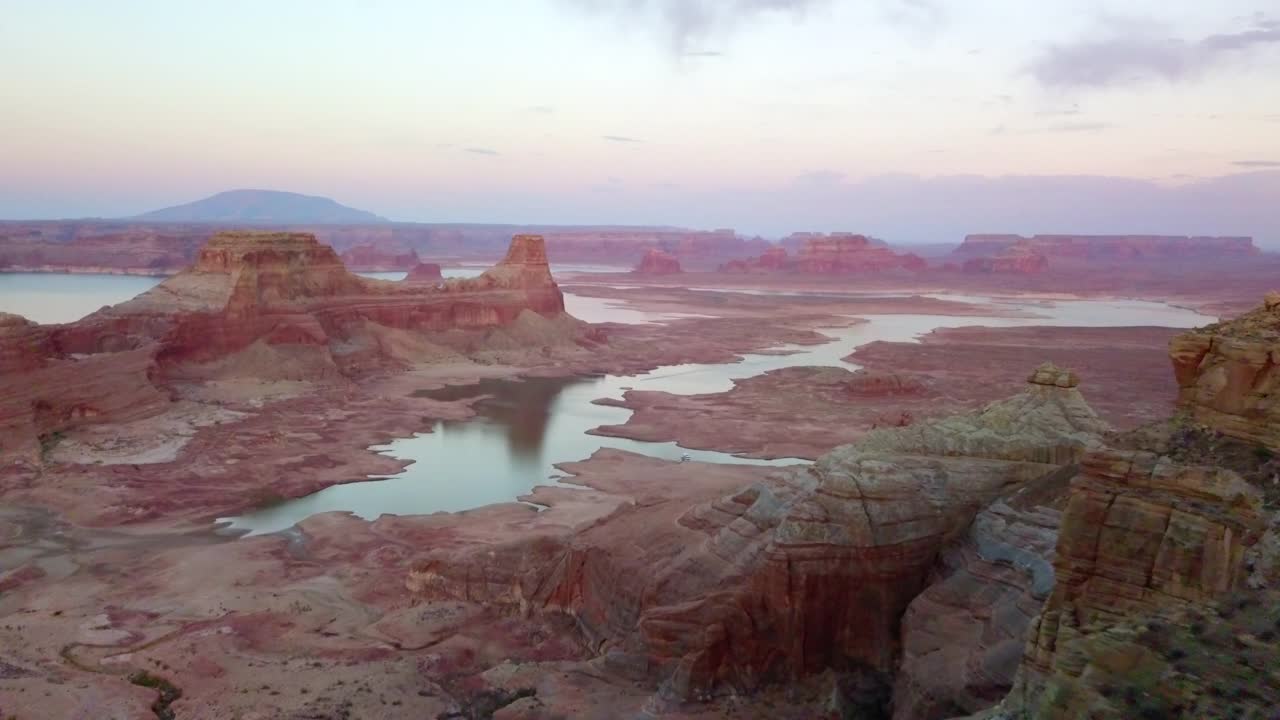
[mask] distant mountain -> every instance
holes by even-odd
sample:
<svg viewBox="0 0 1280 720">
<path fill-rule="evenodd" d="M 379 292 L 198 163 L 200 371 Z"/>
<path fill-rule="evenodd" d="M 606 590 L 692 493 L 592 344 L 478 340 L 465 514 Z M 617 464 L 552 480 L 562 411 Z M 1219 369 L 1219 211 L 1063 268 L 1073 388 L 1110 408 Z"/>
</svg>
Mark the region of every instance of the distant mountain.
<svg viewBox="0 0 1280 720">
<path fill-rule="evenodd" d="M 342 205 L 329 198 L 278 191 L 249 189 L 238 189 L 219 193 L 203 199 L 138 215 L 134 219 L 151 221 L 274 224 L 362 224 L 388 222 L 384 217 Z"/>
</svg>

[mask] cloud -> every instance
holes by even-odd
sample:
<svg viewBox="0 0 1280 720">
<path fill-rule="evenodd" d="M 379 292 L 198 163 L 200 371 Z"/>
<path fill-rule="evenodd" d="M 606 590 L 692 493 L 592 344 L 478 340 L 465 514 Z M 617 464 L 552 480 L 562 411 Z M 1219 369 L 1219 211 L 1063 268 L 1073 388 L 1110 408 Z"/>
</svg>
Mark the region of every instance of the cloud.
<svg viewBox="0 0 1280 720">
<path fill-rule="evenodd" d="M 500 154 L 498 151 L 492 149 L 480 147 L 468 147 L 463 149 L 464 152 L 478 155 L 489 156 L 496 156 Z"/>
<path fill-rule="evenodd" d="M 1150 22 L 1111 18 L 1105 21 L 1098 37 L 1047 47 L 1027 68 L 1042 86 L 1058 89 L 1120 86 L 1156 80 L 1179 82 L 1194 78 L 1234 58 L 1244 57 L 1257 50 L 1280 44 L 1280 27 L 1273 21 L 1255 17 L 1250 28 L 1239 32 L 1212 35 L 1196 40 L 1168 37 L 1163 26 Z"/>
<path fill-rule="evenodd" d="M 601 138 L 608 141 L 622 143 L 643 143 L 644 141 L 640 139 L 626 136 L 612 135 L 602 135 Z"/>
<path fill-rule="evenodd" d="M 695 58 L 715 58 L 722 57 L 724 53 L 717 51 L 686 51 L 681 54 L 682 57 Z"/>
<path fill-rule="evenodd" d="M 710 39 L 728 34 L 745 22 L 771 15 L 781 15 L 800 20 L 811 9 L 830 4 L 831 0 L 562 0 L 571 6 L 596 14 L 610 14 L 618 16 L 621 22 L 630 25 L 639 20 L 654 26 L 665 38 L 676 56 L 711 57 L 695 49 Z M 923 0 L 892 0 L 899 3 L 914 4 Z"/>
<path fill-rule="evenodd" d="M 556 112 L 556 107 L 549 105 L 533 105 L 526 108 L 527 112 L 542 114 L 551 114 Z"/>
<path fill-rule="evenodd" d="M 1280 161 L 1276 160 L 1267 160 L 1252 159 L 1248 160 L 1241 160 L 1233 161 L 1232 165 L 1241 167 L 1262 168 L 1280 168 Z"/>
</svg>

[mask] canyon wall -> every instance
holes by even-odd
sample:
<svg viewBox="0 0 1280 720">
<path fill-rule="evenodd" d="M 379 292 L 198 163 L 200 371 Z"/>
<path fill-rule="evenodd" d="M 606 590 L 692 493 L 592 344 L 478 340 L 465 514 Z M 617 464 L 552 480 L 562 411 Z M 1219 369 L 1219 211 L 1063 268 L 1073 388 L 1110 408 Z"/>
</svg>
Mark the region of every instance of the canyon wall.
<svg viewBox="0 0 1280 720">
<path fill-rule="evenodd" d="M 1052 562 L 1056 581 L 1031 629 L 1013 689 L 1000 705 L 980 717 L 1055 720 L 1071 718 L 1190 717 L 1262 717 L 1280 703 L 1280 679 L 1271 670 L 1280 650 L 1275 631 L 1280 621 L 1280 466 L 1274 458 L 1274 409 L 1270 400 L 1270 368 L 1280 344 L 1277 328 L 1280 298 L 1270 294 L 1263 306 L 1237 319 L 1186 333 L 1171 342 L 1170 353 L 1181 390 L 1179 416 L 1114 438 L 1086 454 L 1066 500 Z"/>
<path fill-rule="evenodd" d="M 1280 450 L 1280 305 L 1280 293 L 1274 292 L 1267 295 L 1262 306 L 1236 319 L 1203 328 L 1180 336 L 1171 343 L 1171 355 L 1179 388 L 1179 403 L 1195 420 L 1230 436 Z"/>
</svg>

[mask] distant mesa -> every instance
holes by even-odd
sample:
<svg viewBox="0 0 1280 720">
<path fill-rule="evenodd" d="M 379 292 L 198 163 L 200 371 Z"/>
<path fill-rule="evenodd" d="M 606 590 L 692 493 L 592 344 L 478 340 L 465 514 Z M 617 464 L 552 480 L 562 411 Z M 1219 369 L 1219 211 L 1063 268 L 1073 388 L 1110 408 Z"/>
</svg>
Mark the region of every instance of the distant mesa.
<svg viewBox="0 0 1280 720">
<path fill-rule="evenodd" d="M 219 193 L 197 201 L 141 214 L 130 219 L 150 221 L 267 224 L 356 224 L 385 223 L 387 219 L 369 212 L 344 206 L 329 198 L 273 190 L 239 189 Z"/>
<path fill-rule="evenodd" d="M 1044 272 L 1049 266 L 1048 256 L 1028 240 L 1020 240 L 1011 245 L 999 250 L 995 254 L 972 257 L 964 261 L 960 269 L 967 273 L 1026 274 L 1036 274 Z"/>
<path fill-rule="evenodd" d="M 355 271 L 407 271 L 420 264 L 420 258 L 412 248 L 399 246 L 394 243 L 380 243 L 370 242 L 352 246 L 341 253 L 341 259 L 348 269 Z"/>
<path fill-rule="evenodd" d="M 897 271 L 918 271 L 926 269 L 927 261 L 912 253 L 897 254 L 880 241 L 853 233 L 838 232 L 827 235 L 820 233 L 796 233 L 783 240 L 783 246 L 769 248 L 758 257 L 732 261 L 721 266 L 721 270 L 727 272 L 765 272 L 788 271 L 806 274 L 835 275 Z M 799 248 L 794 256 L 788 253 L 788 246 Z"/>
<path fill-rule="evenodd" d="M 664 275 L 681 273 L 682 269 L 679 259 L 667 252 L 656 248 L 651 248 L 633 270 L 634 273 L 650 275 Z"/>
<path fill-rule="evenodd" d="M 410 282 L 436 282 L 443 279 L 442 271 L 440 265 L 435 263 L 419 263 L 410 269 L 404 279 Z"/>
</svg>

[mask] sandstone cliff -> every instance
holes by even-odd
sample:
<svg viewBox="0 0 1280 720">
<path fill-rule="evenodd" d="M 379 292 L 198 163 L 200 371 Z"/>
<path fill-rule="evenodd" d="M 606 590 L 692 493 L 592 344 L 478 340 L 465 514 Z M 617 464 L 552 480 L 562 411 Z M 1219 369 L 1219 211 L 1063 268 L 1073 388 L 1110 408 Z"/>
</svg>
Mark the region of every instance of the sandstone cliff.
<svg viewBox="0 0 1280 720">
<path fill-rule="evenodd" d="M 1270 366 L 1280 342 L 1275 323 L 1280 299 L 1270 295 L 1265 305 L 1241 318 L 1185 334 L 1171 342 L 1171 355 L 1181 388 L 1182 415 L 1118 437 L 1087 453 L 1067 499 L 1052 560 L 1055 583 L 1031 628 L 1015 686 L 1000 706 L 982 715 L 991 718 L 1263 717 L 1280 702 L 1280 678 L 1267 672 L 1280 650 L 1274 641 L 1280 617 L 1273 603 L 1280 583 L 1280 468 L 1273 456 L 1274 409 L 1269 402 Z M 960 703 L 958 709 L 973 712 L 975 705 Z"/>
<path fill-rule="evenodd" d="M 1179 387 L 1179 403 L 1197 421 L 1231 436 L 1280 450 L 1280 293 L 1269 293 L 1262 306 L 1234 320 L 1213 325 L 1179 336 L 1171 342 L 1170 353 Z"/>
</svg>

